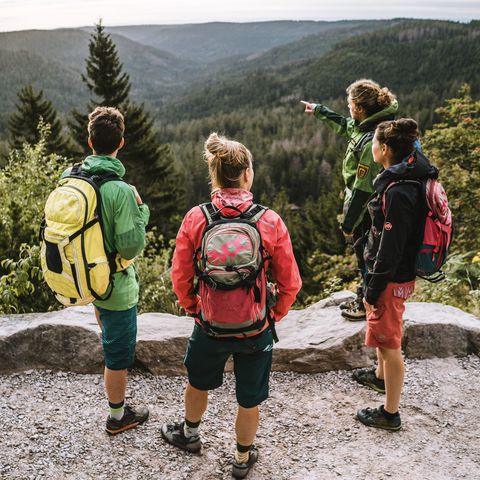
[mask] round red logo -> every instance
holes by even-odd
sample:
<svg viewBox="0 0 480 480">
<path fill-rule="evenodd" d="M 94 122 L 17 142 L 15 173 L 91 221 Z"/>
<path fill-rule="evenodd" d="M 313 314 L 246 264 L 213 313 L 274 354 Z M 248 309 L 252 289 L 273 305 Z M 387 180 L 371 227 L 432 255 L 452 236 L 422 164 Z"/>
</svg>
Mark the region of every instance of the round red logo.
<svg viewBox="0 0 480 480">
<path fill-rule="evenodd" d="M 393 226 L 392 225 L 390 222 L 386 222 L 384 225 L 385 230 L 389 231 L 390 230 L 391 230 Z"/>
</svg>

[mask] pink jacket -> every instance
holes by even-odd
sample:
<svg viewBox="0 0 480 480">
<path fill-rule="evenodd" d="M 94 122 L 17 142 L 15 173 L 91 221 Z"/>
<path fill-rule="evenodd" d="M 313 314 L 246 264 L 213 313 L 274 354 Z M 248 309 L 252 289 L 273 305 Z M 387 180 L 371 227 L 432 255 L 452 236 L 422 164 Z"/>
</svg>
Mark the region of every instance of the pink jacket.
<svg viewBox="0 0 480 480">
<path fill-rule="evenodd" d="M 270 266 L 277 285 L 278 293 L 277 303 L 273 308 L 273 314 L 276 321 L 284 317 L 295 300 L 296 296 L 302 285 L 299 270 L 293 254 L 292 246 L 288 230 L 279 215 L 272 210 L 267 210 L 260 219 L 257 225 L 261 235 L 263 246 L 271 257 Z M 206 221 L 200 208 L 196 206 L 189 211 L 185 216 L 176 238 L 176 248 L 173 256 L 172 275 L 173 288 L 181 306 L 190 314 L 197 313 L 201 310 L 200 297 L 194 293 L 194 271 L 193 255 L 200 246 Z M 218 208 L 229 206 L 234 206 L 243 211 L 247 210 L 252 203 L 253 195 L 247 190 L 232 188 L 219 189 L 212 193 L 212 202 Z M 226 208 L 221 211 L 223 216 L 234 216 L 239 214 L 234 210 Z"/>
</svg>

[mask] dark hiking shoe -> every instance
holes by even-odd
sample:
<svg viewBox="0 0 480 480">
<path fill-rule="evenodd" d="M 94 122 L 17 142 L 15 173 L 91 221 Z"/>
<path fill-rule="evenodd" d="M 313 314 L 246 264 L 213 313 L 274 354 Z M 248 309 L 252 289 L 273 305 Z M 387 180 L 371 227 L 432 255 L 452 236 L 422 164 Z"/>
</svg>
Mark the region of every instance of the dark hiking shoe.
<svg viewBox="0 0 480 480">
<path fill-rule="evenodd" d="M 242 479 L 246 477 L 254 463 L 258 460 L 258 451 L 255 445 L 251 445 L 249 452 L 249 458 L 247 462 L 243 463 L 237 463 L 235 459 L 233 460 L 232 467 L 232 476 L 237 479 Z"/>
<path fill-rule="evenodd" d="M 353 298 L 355 299 L 350 299 L 342 302 L 339 304 L 339 308 L 340 310 L 344 310 L 354 308 L 357 304 L 357 298 Z"/>
<path fill-rule="evenodd" d="M 149 416 L 149 412 L 147 408 L 141 408 L 136 411 L 127 405 L 124 409 L 124 414 L 121 420 L 117 420 L 112 417 L 108 416 L 106 423 L 106 430 L 109 435 L 114 435 L 136 427 L 142 424 L 147 420 Z"/>
<path fill-rule="evenodd" d="M 357 411 L 357 418 L 365 425 L 371 427 L 379 428 L 391 431 L 397 431 L 401 429 L 401 419 L 399 414 L 396 415 L 394 419 L 388 419 L 385 415 L 383 409 L 383 405 L 378 408 L 373 409 L 369 408 L 361 409 Z"/>
<path fill-rule="evenodd" d="M 376 377 L 376 367 L 372 367 L 368 368 L 360 369 L 353 371 L 352 378 L 362 385 L 366 386 L 379 393 L 385 393 L 385 381 Z"/>
<path fill-rule="evenodd" d="M 199 434 L 188 438 L 184 434 L 184 422 L 180 423 L 166 423 L 162 425 L 161 432 L 163 438 L 170 444 L 191 453 L 199 453 L 201 449 L 202 445 Z"/>
<path fill-rule="evenodd" d="M 345 318 L 350 321 L 361 321 L 366 319 L 366 313 L 364 305 L 358 301 L 356 301 L 352 307 L 342 310 L 341 315 Z"/>
</svg>

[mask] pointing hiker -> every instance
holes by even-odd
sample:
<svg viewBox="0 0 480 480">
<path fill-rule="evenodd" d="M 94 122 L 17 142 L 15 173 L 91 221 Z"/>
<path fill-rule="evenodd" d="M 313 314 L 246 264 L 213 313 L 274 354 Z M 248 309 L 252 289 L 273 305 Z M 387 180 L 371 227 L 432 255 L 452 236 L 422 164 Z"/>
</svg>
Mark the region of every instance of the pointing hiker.
<svg viewBox="0 0 480 480">
<path fill-rule="evenodd" d="M 237 444 L 231 472 L 237 478 L 244 478 L 259 455 L 254 443 L 259 421 L 259 404 L 268 398 L 273 342 L 276 336 L 274 327 L 287 313 L 301 287 L 301 280 L 287 229 L 278 214 L 268 208 L 254 204 L 251 189 L 254 177 L 251 152 L 243 145 L 212 133 L 205 143 L 205 158 L 208 164 L 212 187 L 211 202 L 193 208 L 186 214 L 177 236 L 172 269 L 173 287 L 181 306 L 195 318 L 195 325 L 187 349 L 184 361 L 189 376 L 185 394 L 185 417 L 180 423 L 164 423 L 161 434 L 168 443 L 190 452 L 199 452 L 201 448 L 199 428 L 202 417 L 207 407 L 208 391 L 222 386 L 225 363 L 233 355 L 238 407 L 235 427 Z M 271 274 L 277 285 L 267 282 L 267 272 Z"/>
<path fill-rule="evenodd" d="M 418 139 L 418 124 L 411 119 L 381 122 L 377 127 L 372 146 L 374 161 L 383 167 L 384 171 L 374 181 L 374 197 L 367 203 L 371 224 L 364 253 L 367 270 L 364 300 L 367 313 L 366 345 L 377 349 L 378 367 L 356 370 L 353 375 L 355 380 L 381 393 L 386 392 L 385 403 L 378 408 L 366 408 L 358 411 L 357 416 L 364 425 L 395 431 L 401 428 L 399 407 L 404 378 L 404 363 L 401 349 L 403 313 L 405 309 L 405 301 L 414 293 L 417 256 L 422 243 L 427 211 L 427 205 L 424 191 L 427 180 L 437 178 L 438 171 L 421 152 L 415 149 L 415 143 Z"/>
<path fill-rule="evenodd" d="M 361 278 L 361 282 L 357 289 L 357 298 L 353 301 L 341 303 L 342 315 L 349 320 L 365 320 L 365 309 L 363 303 L 363 293 L 366 270 L 363 258 L 363 252 L 366 236 L 371 222 L 366 212 L 365 205 L 373 191 L 373 180 L 380 171 L 381 166 L 373 161 L 371 146 L 374 132 L 377 125 L 382 121 L 393 119 L 398 107 L 398 103 L 394 95 L 386 88 L 381 88 L 378 83 L 371 80 L 362 79 L 354 82 L 346 90 L 348 97 L 348 106 L 351 117 L 345 117 L 333 111 L 322 104 L 304 102 L 306 113 L 312 113 L 338 134 L 348 138 L 348 144 L 342 165 L 342 172 L 345 184 L 345 191 L 343 215 L 341 226 L 346 242 L 353 245 Z"/>
<path fill-rule="evenodd" d="M 68 169 L 61 177 L 66 178 L 74 172 L 91 180 L 99 183 L 101 227 L 105 248 L 111 261 L 112 277 L 108 294 L 94 302 L 96 316 L 102 331 L 102 342 L 105 362 L 104 379 L 109 405 L 109 413 L 106 423 L 106 431 L 113 435 L 135 427 L 147 420 L 149 411 L 144 407 L 136 410 L 125 404 L 125 397 L 127 381 L 127 369 L 133 365 L 135 351 L 137 327 L 137 309 L 139 284 L 132 260 L 141 252 L 145 245 L 145 230 L 149 217 L 149 210 L 134 187 L 127 184 L 122 179 L 126 171 L 120 160 L 115 157 L 124 144 L 124 117 L 117 109 L 110 107 L 98 107 L 89 115 L 88 132 L 88 143 L 93 153 L 85 159 L 79 168 Z"/>
</svg>

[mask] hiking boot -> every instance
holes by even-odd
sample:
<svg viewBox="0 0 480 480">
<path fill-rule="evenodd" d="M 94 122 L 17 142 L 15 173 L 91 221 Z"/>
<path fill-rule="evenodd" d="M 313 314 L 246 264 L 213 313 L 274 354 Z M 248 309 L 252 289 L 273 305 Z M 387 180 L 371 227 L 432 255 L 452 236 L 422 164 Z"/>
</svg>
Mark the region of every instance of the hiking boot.
<svg viewBox="0 0 480 480">
<path fill-rule="evenodd" d="M 352 308 L 356 306 L 357 304 L 357 298 L 352 299 L 346 300 L 339 304 L 339 308 L 340 310 L 344 310 Z"/>
<path fill-rule="evenodd" d="M 397 431 L 401 429 L 401 419 L 398 413 L 393 420 L 389 419 L 385 416 L 383 405 L 378 408 L 373 409 L 369 408 L 361 409 L 357 411 L 357 418 L 365 425 L 371 427 L 379 428 L 391 431 Z"/>
<path fill-rule="evenodd" d="M 368 368 L 360 369 L 354 371 L 352 374 L 352 378 L 362 385 L 366 386 L 379 393 L 385 393 L 385 383 L 384 379 L 377 378 L 376 373 L 376 367 L 372 367 Z"/>
<path fill-rule="evenodd" d="M 121 420 L 117 420 L 110 416 L 107 418 L 106 425 L 106 432 L 111 435 L 115 435 L 117 434 L 136 427 L 142 424 L 147 420 L 149 416 L 149 412 L 147 408 L 141 408 L 136 411 L 132 408 L 126 405 L 124 409 L 124 414 Z"/>
<path fill-rule="evenodd" d="M 161 430 L 162 437 L 170 444 L 188 452 L 193 453 L 199 453 L 201 449 L 202 445 L 199 435 L 188 437 L 184 436 L 184 422 L 179 423 L 174 423 L 172 424 L 166 423 L 162 425 Z"/>
<path fill-rule="evenodd" d="M 349 308 L 342 310 L 341 315 L 345 318 L 350 321 L 361 321 L 366 319 L 366 313 L 365 308 L 361 299 L 355 301 L 353 305 Z"/>
<path fill-rule="evenodd" d="M 249 458 L 247 462 L 243 463 L 237 463 L 234 457 L 232 465 L 232 476 L 237 479 L 242 479 L 246 477 L 254 463 L 258 460 L 258 451 L 255 445 L 251 445 L 249 452 Z"/>
</svg>

